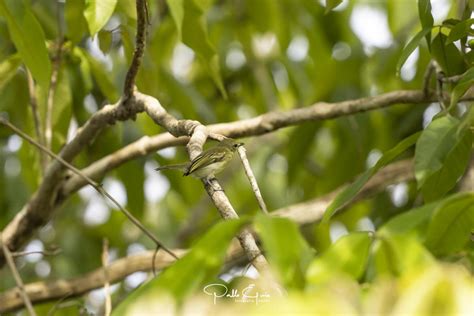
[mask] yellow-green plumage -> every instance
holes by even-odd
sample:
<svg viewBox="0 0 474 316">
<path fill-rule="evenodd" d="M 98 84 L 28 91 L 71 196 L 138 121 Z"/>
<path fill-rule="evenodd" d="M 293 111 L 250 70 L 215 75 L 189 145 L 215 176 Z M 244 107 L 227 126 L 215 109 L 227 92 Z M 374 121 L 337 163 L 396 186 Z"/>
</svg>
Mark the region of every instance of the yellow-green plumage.
<svg viewBox="0 0 474 316">
<path fill-rule="evenodd" d="M 239 143 L 232 139 L 225 139 L 218 144 L 218 145 L 203 152 L 192 160 L 190 163 L 181 164 L 164 166 L 154 169 L 156 170 L 173 169 L 184 170 L 184 176 L 192 175 L 198 178 L 209 178 L 214 177 L 217 173 L 221 172 L 232 159 L 234 154 L 238 147 L 242 146 L 244 144 Z"/>
</svg>

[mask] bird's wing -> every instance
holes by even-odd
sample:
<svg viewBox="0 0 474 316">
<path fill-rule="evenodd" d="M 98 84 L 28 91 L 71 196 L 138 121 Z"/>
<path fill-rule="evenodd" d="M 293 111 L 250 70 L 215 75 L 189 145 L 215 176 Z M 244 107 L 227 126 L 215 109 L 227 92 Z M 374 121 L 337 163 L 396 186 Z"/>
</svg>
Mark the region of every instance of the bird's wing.
<svg viewBox="0 0 474 316">
<path fill-rule="evenodd" d="M 213 150 L 214 148 L 202 153 L 195 158 L 191 163 L 189 166 L 187 171 L 186 171 L 185 175 L 188 175 L 192 173 L 196 170 L 198 169 L 223 160 L 226 154 L 226 152 Z"/>
</svg>

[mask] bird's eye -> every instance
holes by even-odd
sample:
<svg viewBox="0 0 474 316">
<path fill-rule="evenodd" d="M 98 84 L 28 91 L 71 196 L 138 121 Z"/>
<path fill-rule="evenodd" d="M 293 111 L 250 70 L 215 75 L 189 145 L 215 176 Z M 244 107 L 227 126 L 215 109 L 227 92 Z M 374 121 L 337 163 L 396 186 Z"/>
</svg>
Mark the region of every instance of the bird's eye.
<svg viewBox="0 0 474 316">
<path fill-rule="evenodd" d="M 236 148 L 238 147 L 238 144 L 234 144 L 233 147 Z"/>
</svg>

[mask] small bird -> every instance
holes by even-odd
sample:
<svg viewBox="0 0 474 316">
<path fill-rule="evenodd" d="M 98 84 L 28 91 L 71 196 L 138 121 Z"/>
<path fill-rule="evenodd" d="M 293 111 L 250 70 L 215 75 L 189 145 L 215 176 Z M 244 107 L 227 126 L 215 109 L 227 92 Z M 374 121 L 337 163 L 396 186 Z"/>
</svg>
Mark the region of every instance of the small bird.
<svg viewBox="0 0 474 316">
<path fill-rule="evenodd" d="M 244 144 L 229 138 L 226 138 L 220 142 L 217 146 L 204 151 L 188 163 L 179 164 L 163 166 L 154 169 L 158 171 L 162 170 L 175 169 L 184 171 L 183 177 L 189 175 L 206 180 L 214 178 L 215 174 L 221 172 L 232 159 L 237 149 Z"/>
</svg>

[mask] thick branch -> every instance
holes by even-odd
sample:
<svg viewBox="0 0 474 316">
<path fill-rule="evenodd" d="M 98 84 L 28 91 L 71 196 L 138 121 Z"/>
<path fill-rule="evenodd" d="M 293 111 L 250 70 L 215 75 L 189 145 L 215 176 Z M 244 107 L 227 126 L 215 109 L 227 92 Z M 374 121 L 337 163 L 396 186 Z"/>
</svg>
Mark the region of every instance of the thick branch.
<svg viewBox="0 0 474 316">
<path fill-rule="evenodd" d="M 370 110 L 374 110 L 398 104 L 422 104 L 438 100 L 435 95 L 431 94 L 425 97 L 423 91 L 412 91 L 400 90 L 378 96 L 335 103 L 329 103 L 319 102 L 307 107 L 284 112 L 270 112 L 257 117 L 233 122 L 207 125 L 209 132 L 223 135 L 227 137 L 235 138 L 259 135 L 271 132 L 284 127 L 300 124 L 304 122 L 336 118 Z M 90 165 L 83 170 L 85 174 L 94 179 L 100 179 L 109 171 L 132 159 L 150 154 L 160 149 L 184 144 L 188 142 L 188 138 L 184 137 L 176 138 L 176 137 L 191 134 L 195 121 L 189 121 L 189 126 L 182 126 L 183 130 L 175 130 L 174 137 L 168 133 L 161 134 L 151 137 L 145 136 L 136 141 L 101 159 Z M 86 184 L 77 177 L 73 176 L 65 184 L 61 193 L 66 197 Z M 159 102 L 152 97 L 141 95 L 140 100 L 145 104 Z"/>
<path fill-rule="evenodd" d="M 154 265 L 158 269 L 162 269 L 175 262 L 175 259 L 167 253 L 161 252 L 157 255 L 153 265 L 153 259 L 154 251 L 148 251 L 142 254 L 127 257 L 116 261 L 108 265 L 104 274 L 104 268 L 100 268 L 79 277 L 71 279 L 62 279 L 46 282 L 37 282 L 25 285 L 24 289 L 30 299 L 33 303 L 37 303 L 59 299 L 66 297 L 75 297 L 92 290 L 103 287 L 105 282 L 105 275 L 107 275 L 110 284 L 116 283 L 132 273 L 139 271 L 150 271 Z M 0 295 L 0 313 L 8 312 L 23 307 L 23 302 L 19 296 L 17 288 L 6 291 Z M 184 255 L 185 251 L 177 249 L 172 251 L 180 256 Z"/>
</svg>

